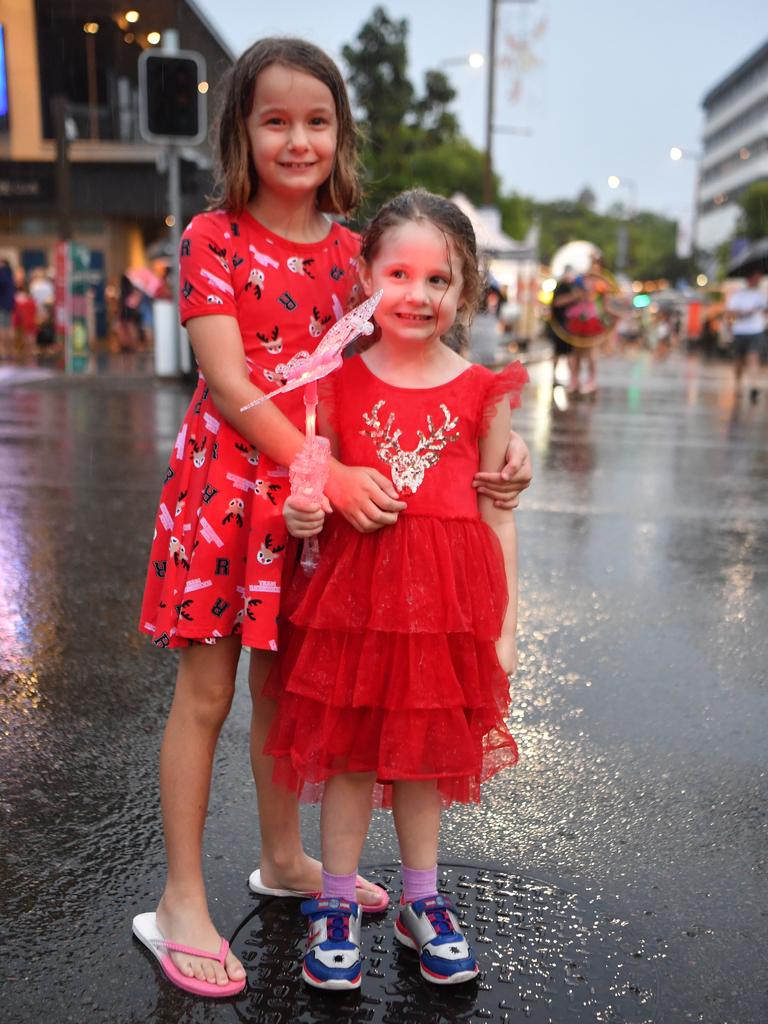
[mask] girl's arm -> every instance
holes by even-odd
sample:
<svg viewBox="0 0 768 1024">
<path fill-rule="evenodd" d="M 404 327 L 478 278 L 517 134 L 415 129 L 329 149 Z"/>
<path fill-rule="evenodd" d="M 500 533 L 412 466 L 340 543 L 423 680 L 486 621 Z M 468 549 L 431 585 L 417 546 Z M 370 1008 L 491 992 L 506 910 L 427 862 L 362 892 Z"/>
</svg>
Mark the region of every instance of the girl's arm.
<svg viewBox="0 0 768 1024">
<path fill-rule="evenodd" d="M 499 508 L 509 510 L 518 507 L 521 492 L 530 485 L 532 477 L 532 469 L 529 449 L 521 437 L 513 431 L 509 431 L 505 455 L 501 460 L 504 464 L 502 470 L 485 471 L 481 470 L 474 476 L 473 485 L 480 495 L 484 495 L 492 499 Z M 502 464 L 497 461 L 496 466 Z"/>
<path fill-rule="evenodd" d="M 215 405 L 230 424 L 252 444 L 280 465 L 288 466 L 303 445 L 304 436 L 271 401 L 243 413 L 240 409 L 264 393 L 250 381 L 238 323 L 234 317 L 212 315 L 191 318 L 187 323 L 190 341 Z M 405 503 L 398 500 L 397 493 L 389 480 L 372 467 L 346 467 L 333 458 L 326 492 L 332 504 L 361 532 L 370 532 L 395 522 Z"/>
<path fill-rule="evenodd" d="M 503 669 L 510 675 L 515 672 L 517 661 L 516 635 L 518 603 L 517 540 L 515 520 L 513 510 L 501 507 L 490 497 L 480 492 L 478 498 L 481 517 L 493 529 L 499 540 L 503 554 L 508 593 L 508 601 L 500 638 L 496 643 L 497 654 Z M 510 431 L 511 415 L 508 403 L 503 399 L 499 404 L 485 436 L 480 439 L 480 471 L 491 472 L 504 462 Z"/>
</svg>

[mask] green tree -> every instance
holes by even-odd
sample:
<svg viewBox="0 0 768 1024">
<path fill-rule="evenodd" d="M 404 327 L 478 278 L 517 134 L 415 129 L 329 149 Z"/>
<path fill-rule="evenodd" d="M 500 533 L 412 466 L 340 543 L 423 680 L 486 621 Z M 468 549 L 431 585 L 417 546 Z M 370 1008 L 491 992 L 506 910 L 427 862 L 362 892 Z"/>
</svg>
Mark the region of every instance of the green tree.
<svg viewBox="0 0 768 1024">
<path fill-rule="evenodd" d="M 584 239 L 592 242 L 602 250 L 608 268 L 615 267 L 622 213 L 620 207 L 615 207 L 605 214 L 600 214 L 578 202 L 567 200 L 558 200 L 553 202 L 532 204 L 534 215 L 541 225 L 540 246 L 542 260 L 549 262 L 559 246 L 576 239 Z M 627 271 L 630 277 L 642 279 L 666 278 L 674 280 L 690 271 L 689 263 L 676 257 L 676 222 L 647 211 L 638 211 L 627 224 L 629 257 Z"/>
<path fill-rule="evenodd" d="M 407 19 L 392 21 L 382 7 L 376 7 L 358 33 L 355 46 L 345 45 L 341 51 L 348 68 L 348 81 L 353 91 L 369 149 L 376 157 L 384 150 L 404 123 L 414 101 L 414 89 L 407 75 Z"/>
<path fill-rule="evenodd" d="M 447 142 L 419 147 L 410 158 L 408 171 L 409 185 L 417 184 L 441 195 L 451 196 L 457 191 L 465 194 L 474 204 L 482 202 L 482 188 L 484 168 L 484 155 L 466 139 L 459 137 Z"/>
<path fill-rule="evenodd" d="M 342 51 L 364 141 L 361 156 L 366 175 L 366 198 L 362 212 L 363 217 L 400 190 L 418 185 L 448 196 L 461 190 L 474 200 L 479 200 L 479 185 L 482 180 L 483 156 L 460 133 L 456 117 L 449 107 L 457 95 L 447 76 L 440 70 L 427 70 L 423 93 L 419 96 L 408 78 L 407 19 L 392 20 L 382 7 L 376 7 L 359 31 L 353 43 L 343 47 Z"/>
<path fill-rule="evenodd" d="M 737 200 L 741 213 L 735 234 L 738 237 L 745 238 L 751 241 L 758 241 L 768 236 L 768 181 L 757 181 L 748 186 Z"/>
<path fill-rule="evenodd" d="M 535 218 L 534 204 L 532 199 L 512 193 L 505 196 L 499 196 L 496 203 L 501 213 L 501 222 L 503 231 L 513 239 L 521 240 L 525 238 Z"/>
<path fill-rule="evenodd" d="M 424 132 L 428 141 L 432 141 L 439 145 L 443 142 L 456 140 L 459 136 L 459 126 L 456 116 L 448 109 L 456 96 L 456 92 L 446 75 L 442 71 L 428 70 L 425 75 L 425 94 L 412 105 L 416 126 Z"/>
</svg>

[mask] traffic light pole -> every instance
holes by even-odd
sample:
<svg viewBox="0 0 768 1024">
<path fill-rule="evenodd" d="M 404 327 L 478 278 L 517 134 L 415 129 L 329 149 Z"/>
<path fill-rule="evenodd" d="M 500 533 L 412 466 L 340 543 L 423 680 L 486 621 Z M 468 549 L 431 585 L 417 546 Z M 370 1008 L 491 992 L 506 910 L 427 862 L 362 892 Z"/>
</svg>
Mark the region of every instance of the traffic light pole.
<svg viewBox="0 0 768 1024">
<path fill-rule="evenodd" d="M 182 215 L 180 157 L 178 144 L 170 143 L 167 148 L 168 200 L 167 206 L 170 217 L 169 231 L 171 256 L 170 274 L 172 297 L 175 314 L 173 318 L 173 349 L 180 368 L 182 364 L 181 334 L 178 316 L 180 290 L 179 269 L 179 258 Z M 179 48 L 178 32 L 174 29 L 166 29 L 163 35 L 163 53 L 169 56 L 177 55 Z"/>
<path fill-rule="evenodd" d="M 189 353 L 178 324 L 178 303 L 180 287 L 178 264 L 182 226 L 180 147 L 200 145 L 204 140 L 206 132 L 204 95 L 205 63 L 201 55 L 193 51 L 180 50 L 177 29 L 166 29 L 163 35 L 163 49 L 155 51 L 146 50 L 140 55 L 138 63 L 139 107 L 139 132 L 150 143 L 162 145 L 167 164 L 167 212 L 165 223 L 169 232 L 171 247 L 170 278 L 174 308 L 173 322 L 164 325 L 164 336 L 168 342 L 167 346 L 156 345 L 156 369 L 162 365 L 167 374 L 189 369 Z M 158 331 L 156 342 L 160 340 Z"/>
<path fill-rule="evenodd" d="M 179 311 L 180 282 L 179 277 L 179 260 L 182 214 L 180 164 L 179 147 L 172 144 L 167 147 L 168 179 L 168 208 L 171 220 L 169 230 L 171 258 L 170 271 L 171 288 L 174 311 Z M 173 350 L 177 355 L 179 367 L 183 365 L 181 346 L 181 335 L 178 315 L 173 316 Z"/>
</svg>

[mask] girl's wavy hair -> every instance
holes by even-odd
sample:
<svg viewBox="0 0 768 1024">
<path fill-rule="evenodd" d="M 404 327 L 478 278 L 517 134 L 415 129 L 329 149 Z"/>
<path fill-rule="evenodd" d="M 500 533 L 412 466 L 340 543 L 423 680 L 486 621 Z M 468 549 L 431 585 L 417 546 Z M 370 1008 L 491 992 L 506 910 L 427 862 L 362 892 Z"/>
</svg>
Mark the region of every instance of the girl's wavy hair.
<svg viewBox="0 0 768 1024">
<path fill-rule="evenodd" d="M 386 230 L 409 221 L 425 221 L 434 225 L 444 236 L 450 255 L 452 249 L 460 259 L 463 282 L 461 298 L 463 303 L 454 325 L 444 339 L 452 348 L 466 345 L 469 324 L 480 303 L 482 291 L 482 280 L 478 264 L 476 238 L 470 219 L 450 200 L 420 187 L 400 193 L 380 208 L 363 233 L 360 257 L 370 266 L 377 253 Z M 453 266 L 449 258 L 453 278 Z"/>
<path fill-rule="evenodd" d="M 253 106 L 256 81 L 259 74 L 270 66 L 278 65 L 310 75 L 328 87 L 334 99 L 337 122 L 337 143 L 333 168 L 328 178 L 319 188 L 317 194 L 318 208 L 323 212 L 347 214 L 356 208 L 361 198 L 358 157 L 358 138 L 344 81 L 335 63 L 318 47 L 301 39 L 272 37 L 260 40 L 243 53 L 225 75 L 219 87 L 219 111 L 213 128 L 213 141 L 215 153 L 215 189 L 208 208 L 241 213 L 258 189 L 258 177 L 251 155 L 246 123 Z"/>
</svg>

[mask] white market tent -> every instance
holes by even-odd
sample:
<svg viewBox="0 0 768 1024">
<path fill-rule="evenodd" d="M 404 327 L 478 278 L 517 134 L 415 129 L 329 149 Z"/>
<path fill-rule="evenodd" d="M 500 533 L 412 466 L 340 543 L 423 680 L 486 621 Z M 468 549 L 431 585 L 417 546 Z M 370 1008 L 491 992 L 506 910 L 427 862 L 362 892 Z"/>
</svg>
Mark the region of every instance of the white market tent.
<svg viewBox="0 0 768 1024">
<path fill-rule="evenodd" d="M 517 330 L 519 338 L 532 338 L 536 332 L 536 310 L 539 285 L 538 226 L 534 224 L 525 240 L 517 241 L 502 231 L 500 211 L 494 208 L 478 208 L 462 193 L 456 193 L 450 198 L 469 219 L 475 232 L 480 259 L 490 273 L 507 291 L 508 298 L 520 306 L 520 314 Z"/>
</svg>

